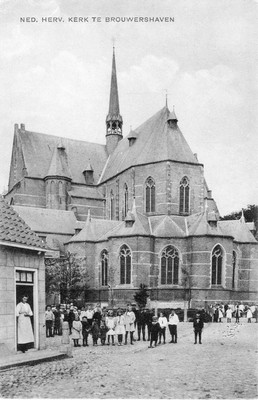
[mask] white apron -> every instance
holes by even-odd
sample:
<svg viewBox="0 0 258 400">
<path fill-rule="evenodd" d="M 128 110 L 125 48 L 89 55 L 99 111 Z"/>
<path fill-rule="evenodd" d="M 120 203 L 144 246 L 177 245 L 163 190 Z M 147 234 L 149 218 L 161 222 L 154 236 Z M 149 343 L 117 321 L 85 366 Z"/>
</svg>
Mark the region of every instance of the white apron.
<svg viewBox="0 0 258 400">
<path fill-rule="evenodd" d="M 30 316 L 34 315 L 33 314 L 30 305 L 27 303 L 20 302 L 17 306 L 16 309 L 16 315 L 18 318 L 18 344 L 24 344 L 32 342 L 34 342 L 34 337 L 32 329 L 31 320 Z M 25 316 L 26 312 L 29 316 Z"/>
</svg>

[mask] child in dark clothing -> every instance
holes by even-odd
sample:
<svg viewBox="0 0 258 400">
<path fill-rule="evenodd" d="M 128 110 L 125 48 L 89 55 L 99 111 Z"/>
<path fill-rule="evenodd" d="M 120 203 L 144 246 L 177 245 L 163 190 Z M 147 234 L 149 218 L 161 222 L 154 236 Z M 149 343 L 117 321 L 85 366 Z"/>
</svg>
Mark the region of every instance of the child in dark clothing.
<svg viewBox="0 0 258 400">
<path fill-rule="evenodd" d="M 98 322 L 95 318 L 92 323 L 91 330 L 93 341 L 93 346 L 97 345 L 97 343 L 99 336 L 100 329 L 99 327 Z"/>
<path fill-rule="evenodd" d="M 88 321 L 86 316 L 85 315 L 82 319 L 82 329 L 83 343 L 83 347 L 88 346 L 88 336 L 90 332 L 91 328 L 91 327 Z"/>
<path fill-rule="evenodd" d="M 105 321 L 101 321 L 100 324 L 100 330 L 99 335 L 101 340 L 101 344 L 105 346 L 106 336 L 108 329 L 105 323 Z"/>
<path fill-rule="evenodd" d="M 201 338 L 202 332 L 202 328 L 203 330 L 204 325 L 203 321 L 199 313 L 197 313 L 193 323 L 194 332 L 195 340 L 194 344 L 197 344 L 197 335 L 199 338 L 199 344 L 202 344 Z"/>
<path fill-rule="evenodd" d="M 158 322 L 158 318 L 154 316 L 153 315 L 152 322 L 150 329 L 150 344 L 149 348 L 153 348 L 154 347 L 152 345 L 154 341 L 155 347 L 156 347 L 158 339 L 158 337 L 160 330 L 160 326 Z"/>
</svg>

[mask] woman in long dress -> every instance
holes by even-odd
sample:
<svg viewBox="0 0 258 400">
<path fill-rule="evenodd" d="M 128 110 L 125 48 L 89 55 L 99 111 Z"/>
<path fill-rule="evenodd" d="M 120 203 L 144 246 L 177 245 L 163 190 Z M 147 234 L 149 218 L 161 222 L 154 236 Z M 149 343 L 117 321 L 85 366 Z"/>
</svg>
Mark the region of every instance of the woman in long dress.
<svg viewBox="0 0 258 400">
<path fill-rule="evenodd" d="M 27 302 L 28 300 L 28 296 L 24 295 L 21 302 L 17 304 L 16 311 L 16 315 L 18 318 L 18 343 L 20 346 L 22 352 L 24 353 L 26 352 L 28 348 L 28 344 L 34 342 L 34 337 L 32 329 L 31 318 L 33 314 L 30 306 Z"/>
</svg>

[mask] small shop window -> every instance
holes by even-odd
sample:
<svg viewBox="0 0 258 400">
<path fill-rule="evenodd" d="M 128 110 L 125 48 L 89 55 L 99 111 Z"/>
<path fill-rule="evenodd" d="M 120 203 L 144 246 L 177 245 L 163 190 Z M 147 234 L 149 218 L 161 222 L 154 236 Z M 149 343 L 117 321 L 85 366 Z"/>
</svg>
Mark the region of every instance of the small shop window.
<svg viewBox="0 0 258 400">
<path fill-rule="evenodd" d="M 33 272 L 21 271 L 16 271 L 16 282 L 29 283 L 33 283 Z"/>
</svg>

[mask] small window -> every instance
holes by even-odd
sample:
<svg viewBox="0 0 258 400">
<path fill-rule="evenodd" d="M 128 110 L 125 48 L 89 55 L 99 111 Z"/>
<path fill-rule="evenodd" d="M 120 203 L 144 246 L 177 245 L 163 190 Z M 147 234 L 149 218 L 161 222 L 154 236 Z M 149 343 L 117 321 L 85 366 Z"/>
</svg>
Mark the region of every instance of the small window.
<svg viewBox="0 0 258 400">
<path fill-rule="evenodd" d="M 180 191 L 179 208 L 179 212 L 182 214 L 188 214 L 189 212 L 189 196 L 190 194 L 189 181 L 187 177 L 184 177 L 180 182 Z"/>
<path fill-rule="evenodd" d="M 212 285 L 222 285 L 222 268 L 223 256 L 223 252 L 221 246 L 217 245 L 213 250 L 212 255 Z"/>
<path fill-rule="evenodd" d="M 16 282 L 29 283 L 33 283 L 33 282 L 34 276 L 33 278 L 34 273 L 33 272 L 21 271 L 16 271 Z"/>
<path fill-rule="evenodd" d="M 124 186 L 124 217 L 126 217 L 128 210 L 128 187 L 126 183 Z"/>
<path fill-rule="evenodd" d="M 113 220 L 115 219 L 115 201 L 113 192 L 111 189 L 110 196 L 110 219 Z"/>
<path fill-rule="evenodd" d="M 107 286 L 108 284 L 108 254 L 107 250 L 103 250 L 101 254 L 101 285 L 103 286 Z"/>
<path fill-rule="evenodd" d="M 146 182 L 145 186 L 146 196 L 146 212 L 155 212 L 155 183 L 153 179 L 154 178 L 149 177 Z"/>
</svg>

